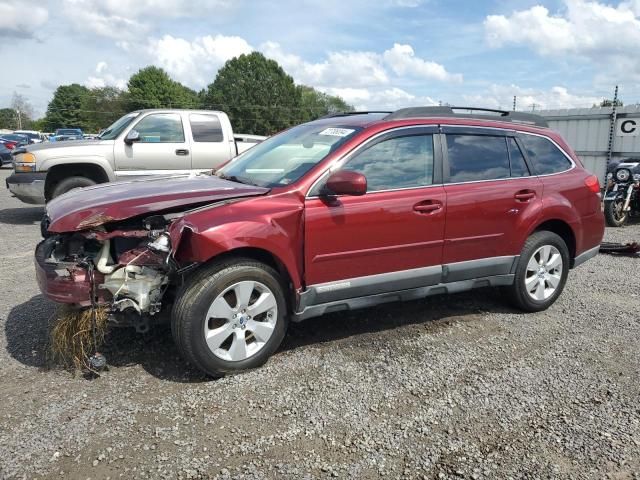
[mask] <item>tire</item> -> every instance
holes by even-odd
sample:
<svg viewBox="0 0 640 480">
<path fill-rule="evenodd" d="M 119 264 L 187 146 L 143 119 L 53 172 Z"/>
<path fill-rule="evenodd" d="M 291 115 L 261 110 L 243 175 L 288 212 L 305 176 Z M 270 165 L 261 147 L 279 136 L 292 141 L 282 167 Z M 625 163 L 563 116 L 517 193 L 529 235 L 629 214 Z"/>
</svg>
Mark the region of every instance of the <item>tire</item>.
<svg viewBox="0 0 640 480">
<path fill-rule="evenodd" d="M 77 176 L 72 176 L 74 177 L 69 177 L 62 180 L 57 184 L 53 190 L 51 195 L 51 199 L 55 198 L 75 188 L 91 186 L 96 184 L 95 181 L 85 177 Z"/>
<path fill-rule="evenodd" d="M 268 265 L 247 258 L 235 258 L 212 264 L 195 273 L 185 284 L 179 293 L 172 312 L 172 334 L 177 347 L 184 359 L 210 376 L 217 377 L 259 367 L 264 364 L 280 345 L 285 335 L 288 319 L 283 283 L 278 273 Z"/>
<path fill-rule="evenodd" d="M 622 227 L 626 222 L 628 218 L 628 214 L 625 212 L 621 212 L 622 206 L 624 205 L 624 201 L 621 199 L 616 199 L 618 200 L 606 201 L 604 207 L 604 213 L 607 226 L 612 227 Z"/>
<path fill-rule="evenodd" d="M 539 231 L 532 234 L 525 243 L 516 268 L 514 284 L 506 288 L 512 303 L 519 309 L 529 312 L 536 312 L 545 310 L 555 302 L 565 286 L 570 266 L 570 259 L 569 250 L 563 239 L 555 233 L 547 231 Z M 557 270 L 557 261 L 560 260 L 559 266 L 561 270 Z M 540 259 L 545 260 L 540 265 Z"/>
</svg>

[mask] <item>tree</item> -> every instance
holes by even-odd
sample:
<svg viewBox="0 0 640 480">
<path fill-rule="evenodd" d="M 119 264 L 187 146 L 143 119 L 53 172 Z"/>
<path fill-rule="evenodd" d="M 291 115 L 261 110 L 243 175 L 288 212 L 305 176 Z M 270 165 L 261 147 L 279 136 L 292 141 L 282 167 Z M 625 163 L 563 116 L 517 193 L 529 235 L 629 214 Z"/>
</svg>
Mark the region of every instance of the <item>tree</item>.
<svg viewBox="0 0 640 480">
<path fill-rule="evenodd" d="M 614 105 L 614 100 L 610 99 L 603 99 L 599 106 L 602 107 L 613 107 Z M 617 99 L 616 101 L 615 99 L 615 106 L 619 107 L 623 106 L 623 102 L 621 100 Z"/>
<path fill-rule="evenodd" d="M 16 111 L 12 108 L 2 108 L 0 111 L 0 129 L 14 130 L 18 128 L 18 115 Z"/>
<path fill-rule="evenodd" d="M 305 122 L 310 121 L 331 113 L 350 111 L 354 110 L 353 106 L 349 105 L 341 98 L 337 96 L 332 96 L 318 91 L 311 87 L 304 85 L 299 85 L 296 87 L 300 96 L 299 122 Z"/>
<path fill-rule="evenodd" d="M 33 121 L 34 111 L 32 106 L 26 97 L 14 91 L 12 99 L 11 108 L 16 112 L 17 118 L 17 128 L 26 129 L 30 129 Z"/>
<path fill-rule="evenodd" d="M 83 111 L 86 104 L 87 98 L 89 91 L 86 87 L 78 84 L 73 84 L 69 85 L 64 85 L 57 88 L 51 101 L 48 105 L 46 114 L 44 124 L 46 130 L 53 131 L 58 128 L 86 128 L 86 118 Z"/>
<path fill-rule="evenodd" d="M 181 84 L 171 79 L 167 73 L 162 69 L 154 66 L 150 66 L 140 70 L 129 79 L 128 85 L 130 110 L 154 108 L 196 108 L 199 102 L 197 93 Z"/>
<path fill-rule="evenodd" d="M 115 87 L 107 86 L 108 87 L 90 89 L 88 93 L 84 98 L 82 106 L 82 119 L 83 127 L 86 131 L 95 132 L 107 127 L 129 111 L 130 105 L 129 97 L 128 93 Z"/>
<path fill-rule="evenodd" d="M 288 127 L 298 122 L 301 92 L 297 89 L 292 78 L 274 61 L 257 52 L 253 52 L 231 59 L 219 70 L 214 82 L 209 85 L 203 97 L 207 106 L 225 111 L 230 117 L 235 130 L 253 134 L 269 135 Z"/>
</svg>

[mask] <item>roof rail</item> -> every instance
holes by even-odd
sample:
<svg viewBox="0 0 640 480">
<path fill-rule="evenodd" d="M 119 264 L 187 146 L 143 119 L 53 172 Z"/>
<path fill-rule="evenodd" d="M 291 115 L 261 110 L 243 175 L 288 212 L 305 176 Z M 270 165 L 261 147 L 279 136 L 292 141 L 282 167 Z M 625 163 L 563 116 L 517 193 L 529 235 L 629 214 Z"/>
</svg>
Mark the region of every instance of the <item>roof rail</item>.
<svg viewBox="0 0 640 480">
<path fill-rule="evenodd" d="M 385 117 L 384 120 L 395 120 L 412 118 L 437 117 L 479 118 L 480 119 L 505 121 L 543 127 L 548 127 L 547 121 L 541 116 L 533 114 L 520 112 L 486 108 L 468 107 L 434 106 L 426 107 L 412 107 L 400 109 Z M 461 109 L 464 113 L 455 113 Z M 480 112 L 480 114 L 473 113 Z"/>
<path fill-rule="evenodd" d="M 368 114 L 391 114 L 394 112 L 388 111 L 344 111 L 340 112 L 330 113 L 324 116 L 320 117 L 320 119 L 347 116 L 353 115 Z"/>
</svg>

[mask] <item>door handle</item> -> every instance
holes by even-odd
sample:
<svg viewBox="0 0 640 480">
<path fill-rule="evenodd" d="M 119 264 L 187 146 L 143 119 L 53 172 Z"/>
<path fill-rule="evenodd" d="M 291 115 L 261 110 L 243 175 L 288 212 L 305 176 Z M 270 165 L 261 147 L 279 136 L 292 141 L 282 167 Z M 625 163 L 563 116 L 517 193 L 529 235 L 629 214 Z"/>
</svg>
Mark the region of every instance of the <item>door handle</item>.
<svg viewBox="0 0 640 480">
<path fill-rule="evenodd" d="M 525 191 L 520 191 L 515 194 L 514 197 L 517 201 L 524 202 L 528 202 L 528 201 L 533 199 L 536 197 L 536 193 L 534 191 L 524 190 Z"/>
<path fill-rule="evenodd" d="M 413 210 L 419 213 L 432 213 L 442 209 L 442 203 L 428 200 L 416 204 L 413 206 Z"/>
<path fill-rule="evenodd" d="M 176 149 L 175 152 L 176 155 L 187 155 L 189 154 L 189 150 L 185 149 Z"/>
</svg>

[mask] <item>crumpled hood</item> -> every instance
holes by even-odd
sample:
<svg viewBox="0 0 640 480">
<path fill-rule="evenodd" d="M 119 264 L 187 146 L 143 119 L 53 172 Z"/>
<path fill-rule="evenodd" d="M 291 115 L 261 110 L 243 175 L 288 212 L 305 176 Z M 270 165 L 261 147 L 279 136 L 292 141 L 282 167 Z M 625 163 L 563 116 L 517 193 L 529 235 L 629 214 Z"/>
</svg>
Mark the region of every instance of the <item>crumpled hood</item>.
<svg viewBox="0 0 640 480">
<path fill-rule="evenodd" d="M 179 176 L 103 184 L 79 189 L 75 189 L 49 202 L 45 208 L 49 221 L 48 231 L 58 233 L 82 230 L 111 222 L 179 207 L 186 207 L 216 202 L 227 199 L 261 195 L 267 193 L 270 189 L 224 180 L 214 176 L 200 175 L 196 176 Z"/>
</svg>

